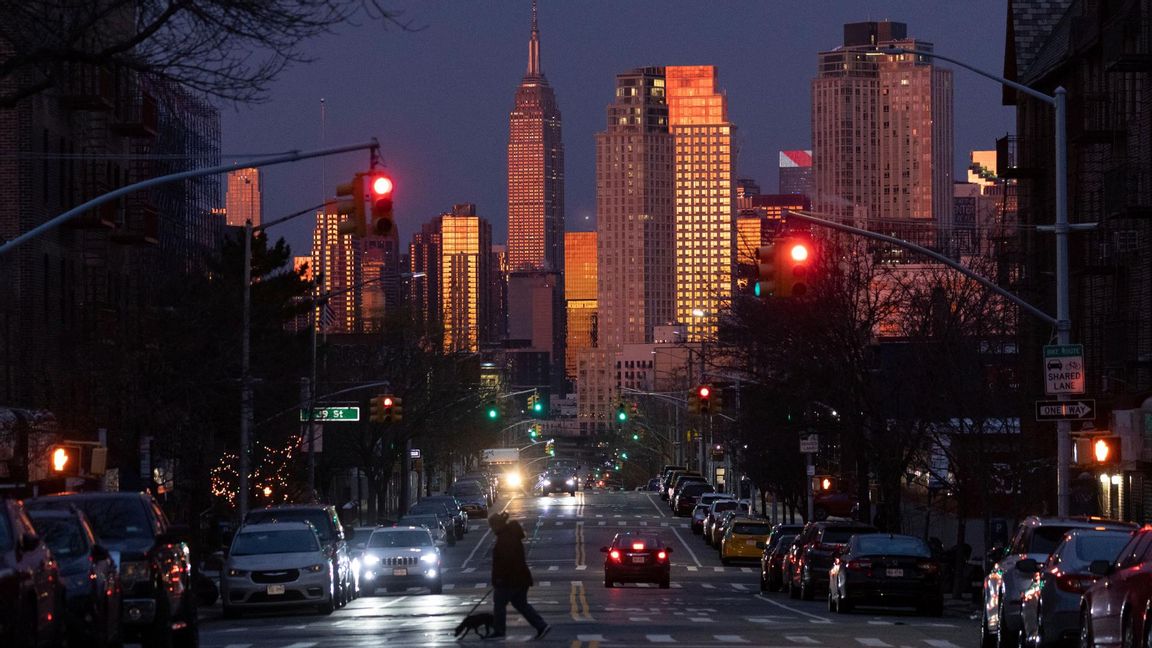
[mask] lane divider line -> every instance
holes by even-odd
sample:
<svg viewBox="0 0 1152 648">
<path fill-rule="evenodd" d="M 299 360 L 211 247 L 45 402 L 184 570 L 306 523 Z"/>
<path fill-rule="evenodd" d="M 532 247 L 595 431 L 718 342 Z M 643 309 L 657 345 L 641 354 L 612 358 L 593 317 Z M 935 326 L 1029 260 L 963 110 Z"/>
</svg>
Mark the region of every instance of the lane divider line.
<svg viewBox="0 0 1152 648">
<path fill-rule="evenodd" d="M 671 527 L 672 532 L 677 538 L 696 564 L 697 567 L 702 567 L 703 565 L 692 550 L 688 543 L 685 541 L 676 528 Z"/>
<path fill-rule="evenodd" d="M 753 597 L 767 602 L 780 608 L 803 616 L 808 617 L 816 622 L 821 623 L 831 624 L 834 622 L 831 619 L 810 613 L 778 602 L 772 599 L 766 597 L 761 594 L 757 594 Z"/>
</svg>

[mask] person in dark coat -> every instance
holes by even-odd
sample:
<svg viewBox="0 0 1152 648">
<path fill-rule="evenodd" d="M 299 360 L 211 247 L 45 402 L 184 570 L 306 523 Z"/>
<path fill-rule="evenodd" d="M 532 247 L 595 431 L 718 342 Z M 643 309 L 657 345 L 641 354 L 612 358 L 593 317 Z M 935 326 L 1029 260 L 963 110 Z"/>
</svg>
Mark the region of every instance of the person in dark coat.
<svg viewBox="0 0 1152 648">
<path fill-rule="evenodd" d="M 552 628 L 527 601 L 528 588 L 534 584 L 531 572 L 528 566 L 522 541 L 525 537 L 525 532 L 518 521 L 509 521 L 506 512 L 489 517 L 489 525 L 497 537 L 492 555 L 492 579 L 494 602 L 494 614 L 493 632 L 489 637 L 503 637 L 506 632 L 506 608 L 509 603 L 537 630 L 536 639 L 543 639 Z"/>
</svg>

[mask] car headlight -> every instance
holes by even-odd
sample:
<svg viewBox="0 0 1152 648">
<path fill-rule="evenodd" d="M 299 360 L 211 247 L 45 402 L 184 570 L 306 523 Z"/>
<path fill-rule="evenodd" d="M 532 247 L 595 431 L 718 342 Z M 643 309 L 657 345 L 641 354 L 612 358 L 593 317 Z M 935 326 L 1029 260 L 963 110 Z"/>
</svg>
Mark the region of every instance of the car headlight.
<svg viewBox="0 0 1152 648">
<path fill-rule="evenodd" d="M 149 564 L 146 562 L 124 562 L 121 566 L 121 577 L 123 581 L 133 582 L 139 580 L 145 580 L 149 579 Z"/>
<path fill-rule="evenodd" d="M 433 553 L 426 553 L 421 556 L 420 560 L 425 563 L 434 564 L 438 562 L 439 558 L 437 554 Z"/>
<path fill-rule="evenodd" d="M 243 570 L 232 568 L 227 569 L 227 575 L 230 577 L 242 577 L 247 576 L 249 572 L 247 570 Z"/>
<path fill-rule="evenodd" d="M 366 566 L 374 566 L 380 564 L 381 560 L 379 556 L 373 555 L 367 555 L 363 557 L 363 561 Z"/>
<path fill-rule="evenodd" d="M 550 486 L 551 484 L 551 480 L 547 480 L 547 479 L 543 481 L 543 485 L 546 486 Z"/>
<path fill-rule="evenodd" d="M 569 479 L 566 481 L 566 485 L 570 486 L 574 486 L 575 485 L 575 481 L 573 479 Z"/>
<path fill-rule="evenodd" d="M 309 566 L 305 568 L 306 571 L 314 573 L 318 573 L 326 569 L 326 564 L 315 564 Z"/>
</svg>

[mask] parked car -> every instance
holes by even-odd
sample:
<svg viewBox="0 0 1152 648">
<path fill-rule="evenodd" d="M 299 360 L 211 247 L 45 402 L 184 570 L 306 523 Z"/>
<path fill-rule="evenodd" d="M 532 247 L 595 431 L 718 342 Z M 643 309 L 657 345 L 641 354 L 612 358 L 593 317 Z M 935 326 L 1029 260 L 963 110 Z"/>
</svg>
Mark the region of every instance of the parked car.
<svg viewBox="0 0 1152 648">
<path fill-rule="evenodd" d="M 332 565 L 336 581 L 336 594 L 335 607 L 341 607 L 356 597 L 356 590 L 346 534 L 340 523 L 335 507 L 331 505 L 319 504 L 286 504 L 250 511 L 245 518 L 244 524 L 264 524 L 282 522 L 308 522 L 315 528 L 321 543 Z"/>
<path fill-rule="evenodd" d="M 50 495 L 27 501 L 28 509 L 69 511 L 74 507 L 84 513 L 95 535 L 108 550 L 119 566 L 119 575 L 122 591 L 122 640 L 127 643 L 141 643 L 147 648 L 172 645 L 178 648 L 195 648 L 199 643 L 199 625 L 197 605 L 192 584 L 192 558 L 187 542 L 189 531 L 187 527 L 171 524 L 154 499 L 145 492 L 87 492 Z"/>
<path fill-rule="evenodd" d="M 658 534 L 644 531 L 629 531 L 616 534 L 610 545 L 601 547 L 601 552 L 605 553 L 604 574 L 604 586 L 611 589 L 616 583 L 631 582 L 657 583 L 660 588 L 666 589 L 670 587 L 670 554 L 672 550 Z"/>
<path fill-rule="evenodd" d="M 455 544 L 455 541 L 462 538 L 464 533 L 459 517 L 458 513 L 450 510 L 440 502 L 429 501 L 425 500 L 417 503 L 409 508 L 406 515 L 426 515 L 430 514 L 438 516 L 445 524 L 446 529 L 453 539 L 449 544 Z"/>
<path fill-rule="evenodd" d="M 926 542 L 914 536 L 874 533 L 853 535 L 842 553 L 836 557 L 829 573 L 828 610 L 847 614 L 857 605 L 894 605 L 914 607 L 923 614 L 939 617 L 943 612 L 943 596 L 939 562 Z"/>
<path fill-rule="evenodd" d="M 731 495 L 724 493 L 704 493 L 698 499 L 692 511 L 690 524 L 692 533 L 698 535 L 702 535 L 705 519 L 710 510 L 713 503 L 724 501 L 731 501 Z"/>
<path fill-rule="evenodd" d="M 122 592 L 117 565 L 107 548 L 99 544 L 84 514 L 77 509 L 66 510 L 33 510 L 27 512 L 37 533 L 50 550 L 58 566 L 60 580 L 65 590 L 65 619 L 69 643 L 74 646 L 113 646 L 121 644 L 121 610 Z"/>
<path fill-rule="evenodd" d="M 746 511 L 744 511 L 740 508 L 734 508 L 725 511 L 719 512 L 715 523 L 709 527 L 706 527 L 705 536 L 706 543 L 719 550 L 720 542 L 729 525 L 733 519 L 746 515 Z"/>
<path fill-rule="evenodd" d="M 818 591 L 827 588 L 829 573 L 835 559 L 843 550 L 854 535 L 875 533 L 879 532 L 874 526 L 851 521 L 817 521 L 806 524 L 793 545 L 786 559 L 788 567 L 784 570 L 787 575 L 785 585 L 791 598 L 812 600 Z"/>
<path fill-rule="evenodd" d="M 1033 579 L 1033 574 L 1020 571 L 1015 568 L 1017 562 L 1024 559 L 1045 560 L 1067 532 L 1073 529 L 1098 527 L 1107 530 L 1132 531 L 1136 525 L 1091 517 L 1075 518 L 1045 518 L 1030 516 L 1020 523 L 1007 549 L 999 552 L 983 584 L 983 602 L 981 626 L 981 638 L 983 646 L 995 646 L 999 648 L 1016 648 L 1022 626 L 1020 615 L 1024 591 Z"/>
<path fill-rule="evenodd" d="M 772 530 L 772 526 L 769 520 L 740 517 L 736 517 L 729 526 L 721 540 L 719 550 L 721 563 L 727 565 L 736 560 L 759 560 L 762 553 L 762 549 Z"/>
<path fill-rule="evenodd" d="M 856 496 L 847 493 L 833 492 L 817 494 L 813 499 L 813 520 L 822 521 L 832 517 L 849 518 L 853 516 L 856 510 L 858 501 Z"/>
<path fill-rule="evenodd" d="M 698 498 L 703 494 L 715 492 L 714 486 L 706 482 L 692 482 L 684 485 L 674 496 L 674 500 L 673 511 L 676 516 L 690 516 Z"/>
<path fill-rule="evenodd" d="M 292 607 L 313 605 L 323 614 L 332 614 L 338 596 L 335 569 L 314 526 L 307 522 L 279 522 L 273 523 L 256 523 L 244 525 L 233 538 L 226 561 L 222 584 L 223 616 L 237 619 L 245 609 Z"/>
<path fill-rule="evenodd" d="M 1100 578 L 1082 595 L 1080 646 L 1152 646 L 1152 616 L 1149 612 L 1152 607 L 1152 526 L 1146 526 L 1135 533 L 1112 561 L 1093 561 L 1089 570 Z"/>
<path fill-rule="evenodd" d="M 435 540 L 427 528 L 420 526 L 399 526 L 390 528 L 378 529 L 370 536 L 364 557 L 365 570 L 363 583 L 366 594 L 372 596 L 378 588 L 383 587 L 389 592 L 401 591 L 411 587 L 428 587 L 431 594 L 442 594 L 443 587 L 441 546 L 443 542 Z"/>
<path fill-rule="evenodd" d="M 1133 536 L 1132 531 L 1112 531 L 1093 529 L 1075 529 L 1067 532 L 1045 562 L 1025 559 L 1016 561 L 1016 570 L 1033 574 L 1033 580 L 1024 591 L 1021 612 L 1023 645 L 1035 647 L 1048 647 L 1076 641 L 1081 633 L 1081 605 L 1083 593 L 1100 577 L 1089 570 L 1092 562 L 1101 561 L 1111 564 Z"/>
<path fill-rule="evenodd" d="M 797 536 L 796 534 L 781 534 L 769 537 L 769 541 L 765 543 L 761 557 L 760 592 L 779 591 L 783 584 L 782 567 L 783 559 L 791 545 Z"/>
<path fill-rule="evenodd" d="M 456 498 L 469 518 L 487 519 L 490 502 L 488 493 L 480 481 L 472 480 L 462 480 L 452 484 L 448 493 Z"/>
<path fill-rule="evenodd" d="M 469 520 L 471 516 L 463 508 L 460 501 L 452 495 L 431 495 L 423 498 L 419 502 L 425 502 L 440 503 L 450 512 L 454 514 L 453 521 L 453 527 L 456 532 L 458 538 L 462 538 L 463 534 L 468 533 L 470 529 Z"/>
<path fill-rule="evenodd" d="M 58 587 L 59 569 L 47 545 L 42 541 L 19 500 L 0 500 L 0 603 L 0 645 L 22 648 L 35 648 L 58 645 L 66 637 L 64 590 Z"/>
</svg>

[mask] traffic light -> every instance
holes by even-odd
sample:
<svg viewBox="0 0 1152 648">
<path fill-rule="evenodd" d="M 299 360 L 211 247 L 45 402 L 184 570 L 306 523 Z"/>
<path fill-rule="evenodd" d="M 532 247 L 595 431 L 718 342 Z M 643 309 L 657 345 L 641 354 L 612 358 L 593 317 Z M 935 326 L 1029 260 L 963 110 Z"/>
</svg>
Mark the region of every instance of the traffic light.
<svg viewBox="0 0 1152 648">
<path fill-rule="evenodd" d="M 530 416 L 542 416 L 544 413 L 544 406 L 542 397 L 538 393 L 534 393 L 528 396 L 527 408 Z"/>
<path fill-rule="evenodd" d="M 701 385 L 695 391 L 699 405 L 698 413 L 705 414 L 712 414 L 712 389 L 706 385 Z"/>
<path fill-rule="evenodd" d="M 723 403 L 723 394 L 722 390 L 710 390 L 709 401 L 710 401 L 709 412 L 716 415 L 722 411 Z"/>
<path fill-rule="evenodd" d="M 805 237 L 789 236 L 777 241 L 774 247 L 775 257 L 775 289 L 772 294 L 779 297 L 802 297 L 808 292 L 811 272 L 815 254 L 811 241 Z"/>
<path fill-rule="evenodd" d="M 759 247 L 757 251 L 758 269 L 758 280 L 754 287 L 754 294 L 758 297 L 764 297 L 773 295 L 777 286 L 777 278 L 776 247 L 774 242 L 768 245 Z"/>
<path fill-rule="evenodd" d="M 392 397 L 391 416 L 391 420 L 394 422 L 398 422 L 402 420 L 403 416 L 402 399 L 399 397 Z"/>
<path fill-rule="evenodd" d="M 485 411 L 486 413 L 486 417 L 491 421 L 496 421 L 500 416 L 500 410 L 495 401 L 490 401 Z"/>
<path fill-rule="evenodd" d="M 371 205 L 372 235 L 385 237 L 394 235 L 395 231 L 393 216 L 393 191 L 394 185 L 392 179 L 386 174 L 378 172 L 368 175 L 369 200 Z"/>
<path fill-rule="evenodd" d="M 538 438 L 539 432 L 537 425 L 533 425 L 529 427 L 529 434 L 530 438 L 534 441 Z"/>
<path fill-rule="evenodd" d="M 1075 447 L 1076 456 L 1075 463 L 1079 465 L 1101 467 L 1117 465 L 1122 459 L 1120 437 L 1110 435 L 1077 439 Z"/>
<path fill-rule="evenodd" d="M 700 413 L 700 400 L 697 393 L 694 389 L 688 396 L 688 409 L 689 413 L 698 414 Z"/>
<path fill-rule="evenodd" d="M 812 491 L 817 494 L 834 492 L 836 489 L 836 479 L 833 475 L 815 475 L 812 479 Z"/>
<path fill-rule="evenodd" d="M 555 456 L 554 440 L 550 439 L 546 442 L 545 449 L 545 454 L 549 456 Z"/>
<path fill-rule="evenodd" d="M 365 207 L 365 174 L 357 173 L 350 182 L 338 185 L 336 191 L 337 196 L 341 198 L 335 205 L 334 213 L 348 217 L 343 221 L 337 225 L 337 232 L 342 235 L 348 234 L 355 238 L 364 238 L 367 234 L 367 223 Z"/>
<path fill-rule="evenodd" d="M 60 476 L 73 476 L 80 475 L 82 471 L 81 460 L 81 450 L 78 446 L 70 445 L 56 445 L 51 447 L 49 457 L 49 463 L 50 471 L 53 475 Z"/>
<path fill-rule="evenodd" d="M 394 408 L 396 404 L 396 400 L 390 395 L 380 395 L 370 399 L 370 414 L 369 421 L 379 423 L 393 422 L 394 418 Z"/>
<path fill-rule="evenodd" d="M 628 414 L 625 406 L 622 402 L 618 404 L 617 409 L 616 418 L 617 422 L 622 423 L 626 422 L 628 419 Z"/>
</svg>

